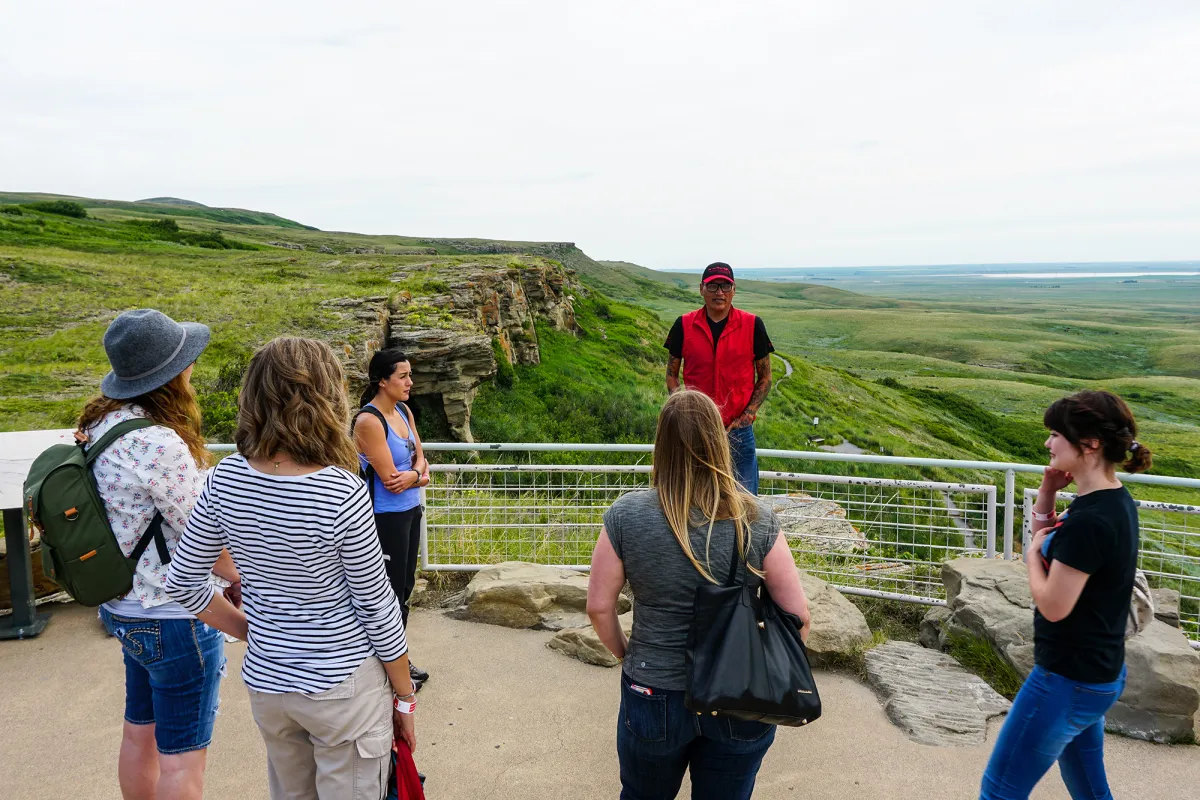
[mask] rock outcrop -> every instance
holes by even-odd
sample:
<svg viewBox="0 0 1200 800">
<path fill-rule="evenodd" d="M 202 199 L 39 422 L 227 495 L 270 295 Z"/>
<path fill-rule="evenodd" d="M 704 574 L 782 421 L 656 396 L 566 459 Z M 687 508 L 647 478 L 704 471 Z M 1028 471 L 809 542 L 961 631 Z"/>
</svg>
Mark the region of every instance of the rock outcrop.
<svg viewBox="0 0 1200 800">
<path fill-rule="evenodd" d="M 837 660 L 838 656 L 853 653 L 871 644 L 873 640 L 872 633 L 861 611 L 838 591 L 821 579 L 801 571 L 801 581 L 808 600 L 812 624 L 807 644 L 811 663 L 815 666 L 827 665 Z"/>
<path fill-rule="evenodd" d="M 889 641 L 866 652 L 865 661 L 868 680 L 880 695 L 889 718 L 914 740 L 927 745 L 973 746 L 984 743 L 988 719 L 1007 712 L 1011 704 L 981 679 L 965 670 L 950 656 L 909 642 Z"/>
<path fill-rule="evenodd" d="M 547 647 L 589 664 L 605 667 L 617 666 L 620 662 L 602 642 L 592 626 L 562 629 L 547 643 Z M 626 635 L 630 635 L 632 628 L 632 611 L 618 616 L 621 626 Z"/>
<path fill-rule="evenodd" d="M 1194 651 L 1181 631 L 1157 619 L 1142 632 L 1126 641 L 1127 684 L 1123 694 L 1106 718 L 1109 731 L 1158 742 L 1189 741 L 1197 735 L 1196 720 L 1200 705 L 1200 653 Z M 1033 668 L 1033 622 L 1032 603 L 1025 568 L 1021 563 L 989 559 L 960 558 L 943 565 L 942 578 L 946 588 L 949 614 L 942 619 L 932 611 L 925 622 L 941 629 L 937 641 L 941 646 L 957 627 L 984 638 L 1023 677 Z M 922 642 L 932 638 L 923 630 Z"/>
<path fill-rule="evenodd" d="M 813 551 L 831 553 L 846 553 L 861 552 L 868 549 L 869 544 L 859 530 L 846 519 L 845 509 L 836 502 L 816 498 L 804 493 L 763 497 L 772 507 L 778 517 L 783 531 L 789 538 L 798 537 L 804 541 L 806 548 Z"/>
<path fill-rule="evenodd" d="M 577 571 L 521 562 L 505 562 L 482 569 L 468 584 L 462 603 L 453 613 L 456 618 L 514 628 L 530 628 L 557 631 L 567 628 L 581 628 L 588 625 L 586 610 L 588 575 Z M 623 596 L 618 599 L 618 613 L 630 611 L 631 603 Z"/>
<path fill-rule="evenodd" d="M 385 346 L 401 348 L 413 364 L 413 399 L 427 398 L 441 405 L 451 434 L 460 441 L 471 442 L 470 411 L 478 386 L 496 375 L 498 353 L 512 364 L 540 364 L 536 323 L 540 320 L 557 330 L 577 331 L 573 301 L 583 290 L 571 271 L 536 258 L 527 263 L 516 258 L 505 265 L 480 263 L 448 264 L 433 262 L 407 264 L 388 278 L 401 286 L 413 279 L 434 293 L 416 295 L 404 288 L 389 296 L 331 299 L 320 303 L 325 313 L 339 319 L 339 331 L 329 339 L 342 355 L 353 395 L 365 384 L 368 361 L 375 351 Z"/>
</svg>

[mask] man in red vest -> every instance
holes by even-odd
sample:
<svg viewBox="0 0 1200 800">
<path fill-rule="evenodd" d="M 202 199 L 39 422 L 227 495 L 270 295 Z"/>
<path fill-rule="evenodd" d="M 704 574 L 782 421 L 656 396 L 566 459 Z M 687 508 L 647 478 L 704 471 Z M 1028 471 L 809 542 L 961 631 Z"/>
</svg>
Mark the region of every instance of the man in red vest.
<svg viewBox="0 0 1200 800">
<path fill-rule="evenodd" d="M 689 388 L 702 391 L 713 399 L 719 408 L 728 433 L 736 478 L 751 494 L 758 492 L 758 472 L 753 424 L 758 410 L 770 389 L 771 381 L 770 354 L 774 349 L 761 318 L 732 307 L 735 286 L 733 272 L 728 264 L 716 262 L 705 268 L 700 282 L 704 307 L 677 318 L 669 333 L 665 346 L 669 352 L 666 379 L 668 392 L 675 392 L 680 386 L 679 373 L 682 364 L 684 384 Z"/>
</svg>

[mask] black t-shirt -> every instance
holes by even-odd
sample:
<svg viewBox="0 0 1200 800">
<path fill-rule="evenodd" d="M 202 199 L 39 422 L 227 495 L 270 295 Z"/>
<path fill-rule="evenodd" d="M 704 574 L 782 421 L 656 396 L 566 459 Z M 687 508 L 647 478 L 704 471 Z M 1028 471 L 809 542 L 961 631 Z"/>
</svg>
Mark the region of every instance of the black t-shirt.
<svg viewBox="0 0 1200 800">
<path fill-rule="evenodd" d="M 1065 519 L 1055 532 L 1048 548 L 1048 558 L 1087 573 L 1089 577 L 1075 606 L 1067 618 L 1051 623 L 1035 610 L 1035 660 L 1042 668 L 1073 680 L 1088 683 L 1108 683 L 1118 679 L 1124 660 L 1124 638 L 1131 600 L 1139 546 L 1138 517 L 1136 506 L 1128 491 L 1123 487 L 1093 492 L 1079 497 L 1071 503 Z"/>
<path fill-rule="evenodd" d="M 755 316 L 754 341 L 754 361 L 767 357 L 775 349 L 768 335 L 761 317 Z M 672 357 L 683 358 L 683 324 L 682 317 L 678 317 L 669 332 L 664 345 Z M 728 321 L 728 316 L 719 322 L 712 321 L 706 314 L 705 318 L 708 324 L 713 339 L 714 349 Z"/>
</svg>

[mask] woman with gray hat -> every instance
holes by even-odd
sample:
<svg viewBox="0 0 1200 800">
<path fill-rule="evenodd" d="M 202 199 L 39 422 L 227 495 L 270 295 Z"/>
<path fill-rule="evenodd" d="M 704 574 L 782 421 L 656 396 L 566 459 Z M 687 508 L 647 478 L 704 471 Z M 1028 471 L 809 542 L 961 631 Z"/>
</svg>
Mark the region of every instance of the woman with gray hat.
<svg viewBox="0 0 1200 800">
<path fill-rule="evenodd" d="M 209 343 L 209 327 L 198 323 L 178 323 L 157 310 L 140 309 L 119 314 L 102 339 L 112 370 L 101 382 L 101 395 L 89 401 L 80 415 L 78 440 L 95 442 L 117 423 L 145 417 L 155 424 L 119 436 L 94 463 L 93 473 L 112 529 L 127 557 L 151 526 L 160 526 L 159 547 L 147 547 L 139 557 L 130 594 L 105 603 L 98 613 L 108 631 L 121 642 L 124 653 L 126 691 L 123 736 L 117 769 L 123 798 L 201 798 L 205 761 L 218 703 L 219 680 L 225 669 L 222 633 L 195 618 L 165 593 L 167 567 L 201 490 L 209 456 L 201 433 L 200 412 L 190 380 L 194 363 Z M 214 566 L 212 581 L 225 587 L 226 595 L 239 602 L 239 576 L 227 552 Z"/>
</svg>

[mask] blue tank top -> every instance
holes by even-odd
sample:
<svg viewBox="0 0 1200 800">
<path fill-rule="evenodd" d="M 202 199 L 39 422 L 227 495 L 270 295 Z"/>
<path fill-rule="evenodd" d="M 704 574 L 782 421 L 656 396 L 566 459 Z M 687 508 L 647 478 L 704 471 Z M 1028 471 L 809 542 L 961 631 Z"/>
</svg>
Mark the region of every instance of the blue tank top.
<svg viewBox="0 0 1200 800">
<path fill-rule="evenodd" d="M 374 484 L 373 491 L 374 513 L 402 512 L 417 507 L 420 503 L 420 489 L 415 486 L 398 493 L 394 493 L 385 488 L 379 477 L 377 473 L 373 477 Z M 385 421 L 386 439 L 394 463 L 398 471 L 412 470 L 415 457 L 416 441 L 404 410 L 397 407 L 408 429 L 406 437 L 399 437 Z M 359 452 L 360 467 L 364 469 L 370 465 L 365 456 Z M 379 408 L 371 402 L 372 407 Z"/>
</svg>

